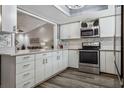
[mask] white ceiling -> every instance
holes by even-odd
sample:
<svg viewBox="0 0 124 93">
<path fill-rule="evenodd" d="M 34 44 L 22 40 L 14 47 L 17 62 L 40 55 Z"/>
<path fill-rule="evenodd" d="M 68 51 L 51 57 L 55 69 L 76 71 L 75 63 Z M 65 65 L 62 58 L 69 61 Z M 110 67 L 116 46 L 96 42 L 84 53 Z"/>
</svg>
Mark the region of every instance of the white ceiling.
<svg viewBox="0 0 124 93">
<path fill-rule="evenodd" d="M 96 12 L 92 11 L 94 12 L 91 11 L 87 13 L 88 12 L 85 12 L 75 16 L 68 16 L 61 11 L 53 5 L 21 5 L 17 7 L 26 11 L 34 14 L 38 16 L 46 19 L 56 23 L 58 24 L 62 24 L 76 21 L 84 20 L 89 19 L 98 18 L 99 15 L 100 15 L 102 14 L 97 15 L 98 14 L 97 10 Z"/>
<path fill-rule="evenodd" d="M 28 32 L 34 30 L 32 29 L 38 28 L 38 27 L 43 25 L 47 23 L 48 22 L 43 21 L 28 15 L 20 12 L 18 12 L 17 14 L 18 18 L 17 16 L 17 21 L 18 27 L 17 28 L 24 31 L 24 32 Z"/>
</svg>

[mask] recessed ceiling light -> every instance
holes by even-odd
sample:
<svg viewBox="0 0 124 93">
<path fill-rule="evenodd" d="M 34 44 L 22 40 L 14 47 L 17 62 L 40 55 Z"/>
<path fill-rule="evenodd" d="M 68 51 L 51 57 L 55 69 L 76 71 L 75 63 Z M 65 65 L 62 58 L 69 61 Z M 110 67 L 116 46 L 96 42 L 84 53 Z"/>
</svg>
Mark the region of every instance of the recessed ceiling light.
<svg viewBox="0 0 124 93">
<path fill-rule="evenodd" d="M 65 5 L 70 9 L 79 9 L 84 7 L 86 5 Z"/>
</svg>

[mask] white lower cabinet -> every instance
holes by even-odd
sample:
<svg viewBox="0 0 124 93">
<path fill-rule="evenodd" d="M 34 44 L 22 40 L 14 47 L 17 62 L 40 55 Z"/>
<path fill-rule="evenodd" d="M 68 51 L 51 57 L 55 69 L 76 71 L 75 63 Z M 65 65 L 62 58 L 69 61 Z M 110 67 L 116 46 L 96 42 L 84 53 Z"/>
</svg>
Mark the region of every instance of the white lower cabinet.
<svg viewBox="0 0 124 93">
<path fill-rule="evenodd" d="M 116 74 L 115 72 L 116 72 L 114 61 L 114 52 L 106 52 L 106 71 L 107 73 Z"/>
<path fill-rule="evenodd" d="M 43 54 L 38 54 L 36 55 L 35 68 L 35 80 L 36 78 L 35 82 L 36 84 L 41 82 L 52 75 L 52 63 L 51 59 L 52 61 L 51 53 L 41 53 Z"/>
<path fill-rule="evenodd" d="M 52 76 L 52 74 L 53 70 L 52 72 L 53 69 L 52 56 L 49 56 L 44 58 L 45 64 L 45 79 L 50 78 L 48 77 Z"/>
<path fill-rule="evenodd" d="M 106 72 L 106 52 L 102 51 L 100 51 L 100 71 L 102 72 Z"/>
<path fill-rule="evenodd" d="M 53 74 L 56 74 L 59 70 L 59 64 L 58 59 L 57 52 L 53 52 L 52 55 L 53 55 L 52 59 L 53 65 Z"/>
<path fill-rule="evenodd" d="M 34 84 L 34 79 L 32 79 L 34 78 L 30 79 L 17 85 L 16 84 L 16 88 L 29 88 L 33 86 Z"/>
<path fill-rule="evenodd" d="M 121 73 L 121 52 L 116 52 L 116 62 L 119 73 L 120 75 Z M 117 71 L 116 72 L 117 74 Z"/>
<path fill-rule="evenodd" d="M 68 67 L 68 50 L 64 50 L 63 53 L 62 57 L 63 59 L 63 67 L 64 69 Z"/>
<path fill-rule="evenodd" d="M 43 60 L 43 55 L 42 54 L 38 54 L 36 55 L 35 68 L 35 84 L 36 84 L 43 81 L 45 78 L 45 77 L 44 74 L 45 76 L 44 70 L 45 72 L 45 68 Z M 38 59 L 38 57 L 39 57 L 39 58 Z"/>
<path fill-rule="evenodd" d="M 62 56 L 62 51 L 58 51 L 57 54 L 57 58 L 59 66 L 59 71 L 63 70 L 64 69 L 63 66 L 64 68 L 64 63 L 62 59 L 63 59 Z"/>
<path fill-rule="evenodd" d="M 47 79 L 53 75 L 63 70 L 68 67 L 68 51 L 64 50 L 65 51 L 58 51 L 46 53 L 36 54 L 35 69 L 35 84 L 37 84 Z"/>
<path fill-rule="evenodd" d="M 114 61 L 114 52 L 112 51 L 101 51 L 100 54 L 100 71 L 103 72 L 112 74 L 116 74 L 116 71 Z"/>
<path fill-rule="evenodd" d="M 34 55 L 26 55 L 24 56 L 17 56 L 16 59 L 16 87 L 19 88 L 26 88 L 33 87 L 34 83 Z"/>
<path fill-rule="evenodd" d="M 79 66 L 79 51 L 77 50 L 69 50 L 69 67 L 78 68 Z"/>
</svg>

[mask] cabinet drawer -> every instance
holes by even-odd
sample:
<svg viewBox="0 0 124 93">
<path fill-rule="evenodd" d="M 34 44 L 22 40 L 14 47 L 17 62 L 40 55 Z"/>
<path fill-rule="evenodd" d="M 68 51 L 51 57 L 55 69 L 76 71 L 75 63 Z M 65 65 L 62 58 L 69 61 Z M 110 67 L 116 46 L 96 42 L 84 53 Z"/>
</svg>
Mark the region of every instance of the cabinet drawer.
<svg viewBox="0 0 124 93">
<path fill-rule="evenodd" d="M 16 63 L 27 62 L 35 61 L 34 60 L 34 55 L 27 55 L 23 56 L 17 56 L 16 59 Z"/>
<path fill-rule="evenodd" d="M 52 56 L 51 52 L 47 53 L 45 53 L 41 54 L 45 57 L 49 57 Z"/>
<path fill-rule="evenodd" d="M 42 59 L 43 58 L 43 54 L 36 54 L 36 59 Z"/>
<path fill-rule="evenodd" d="M 23 73 L 17 75 L 16 78 L 16 84 L 21 83 L 30 79 L 34 78 L 34 70 L 29 70 L 31 71 L 27 71 Z"/>
<path fill-rule="evenodd" d="M 62 55 L 63 52 L 61 51 L 57 51 L 57 55 L 60 55 L 58 56 Z"/>
<path fill-rule="evenodd" d="M 26 71 L 30 70 L 34 68 L 34 62 L 23 62 L 25 63 L 16 64 L 16 74 Z"/>
<path fill-rule="evenodd" d="M 27 80 L 27 81 L 16 85 L 17 88 L 29 88 L 33 86 L 34 84 L 34 79 L 29 79 L 31 80 Z"/>
</svg>

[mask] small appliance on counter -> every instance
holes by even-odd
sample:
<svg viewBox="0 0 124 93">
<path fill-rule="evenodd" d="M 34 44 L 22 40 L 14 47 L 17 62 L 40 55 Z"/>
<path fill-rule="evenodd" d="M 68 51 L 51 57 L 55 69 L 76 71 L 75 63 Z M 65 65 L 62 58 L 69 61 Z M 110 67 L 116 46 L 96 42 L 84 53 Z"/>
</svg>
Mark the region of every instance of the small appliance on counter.
<svg viewBox="0 0 124 93">
<path fill-rule="evenodd" d="M 99 57 L 100 53 L 100 42 L 85 42 L 83 43 L 82 44 L 82 49 L 79 49 L 79 71 L 88 72 L 90 73 L 99 74 L 100 70 L 100 55 Z"/>
</svg>

